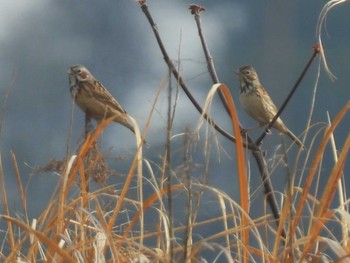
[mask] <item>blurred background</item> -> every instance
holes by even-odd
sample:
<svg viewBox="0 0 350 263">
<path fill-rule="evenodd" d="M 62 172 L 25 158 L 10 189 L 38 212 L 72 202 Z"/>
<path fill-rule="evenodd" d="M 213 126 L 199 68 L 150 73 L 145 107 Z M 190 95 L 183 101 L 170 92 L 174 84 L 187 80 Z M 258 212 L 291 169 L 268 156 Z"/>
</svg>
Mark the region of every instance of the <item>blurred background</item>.
<svg viewBox="0 0 350 263">
<path fill-rule="evenodd" d="M 32 219 L 40 214 L 60 178 L 55 173 L 33 173 L 31 167 L 44 166 L 53 159 L 63 159 L 66 154 L 72 106 L 66 70 L 73 64 L 84 64 L 98 80 L 102 82 L 139 124 L 141 131 L 145 125 L 158 90 L 162 88 L 146 138 L 150 145 L 143 156 L 157 165 L 161 164 L 166 139 L 168 70 L 150 27 L 137 2 L 131 0 L 107 1 L 60 1 L 36 0 L 25 2 L 18 0 L 3 0 L 0 33 L 0 80 L 0 96 L 2 108 L 7 94 L 6 107 L 2 115 L 1 154 L 8 198 L 12 211 L 21 210 L 18 189 L 10 156 L 11 151 L 16 155 L 23 184 L 27 187 L 28 212 Z M 241 123 L 245 127 L 252 127 L 257 124 L 242 111 L 238 101 L 239 91 L 238 81 L 233 72 L 243 65 L 251 65 L 255 67 L 263 84 L 278 107 L 294 84 L 312 53 L 312 47 L 317 43 L 316 32 L 317 19 L 326 1 L 235 1 L 231 0 L 211 1 L 196 1 L 208 10 L 202 14 L 203 30 L 213 58 L 220 81 L 228 85 L 237 106 Z M 307 147 L 315 134 L 326 121 L 326 111 L 333 118 L 349 99 L 350 37 L 350 4 L 343 4 L 332 10 L 327 18 L 327 32 L 323 29 L 323 39 L 329 65 L 337 80 L 331 81 L 317 58 L 282 116 L 289 129 L 299 136 L 304 131 L 310 111 L 319 66 L 320 75 L 312 121 L 316 125 L 305 142 Z M 188 9 L 190 1 L 150 0 L 148 6 L 171 58 L 180 63 L 180 70 L 193 94 L 202 105 L 212 84 L 207 69 L 194 18 Z M 217 187 L 238 201 L 236 170 L 234 163 L 234 145 L 220 135 L 216 135 L 221 146 L 213 148 L 208 184 Z M 119 162 L 111 161 L 110 165 L 120 173 L 126 173 L 134 155 L 135 147 L 134 136 L 122 126 L 113 124 L 106 128 L 103 137 L 103 146 L 107 149 L 113 146 L 108 157 L 121 157 Z M 180 89 L 174 124 L 173 134 L 181 134 L 187 126 L 194 131 L 201 117 Z M 262 144 L 270 167 L 274 166 L 274 156 L 280 152 L 281 138 L 275 130 Z M 85 115 L 76 107 L 74 113 L 70 154 L 73 154 L 83 133 Z M 261 207 L 261 201 L 256 198 L 262 195 L 261 182 L 255 163 L 251 162 L 251 193 L 257 192 L 252 198 L 253 206 Z M 220 102 L 217 98 L 213 104 L 213 118 L 231 133 L 231 124 Z M 284 167 L 271 174 L 273 182 L 278 191 L 283 191 L 287 182 Z M 349 116 L 341 124 L 335 135 L 340 147 L 349 132 Z M 174 155 L 174 166 L 181 163 L 182 135 L 173 139 Z M 194 158 L 203 159 L 202 145 L 205 137 L 205 131 L 200 133 L 198 150 L 194 152 Z M 326 176 L 333 164 L 331 158 L 325 160 L 323 171 Z M 289 158 L 293 168 L 297 149 L 294 145 Z M 255 129 L 249 132 L 254 139 L 261 135 L 262 129 Z M 207 214 L 215 213 L 215 207 L 208 206 Z M 1 221 L 1 229 L 7 227 Z M 3 214 L 3 203 L 1 199 L 1 210 Z M 292 142 L 287 138 L 287 145 Z"/>
</svg>

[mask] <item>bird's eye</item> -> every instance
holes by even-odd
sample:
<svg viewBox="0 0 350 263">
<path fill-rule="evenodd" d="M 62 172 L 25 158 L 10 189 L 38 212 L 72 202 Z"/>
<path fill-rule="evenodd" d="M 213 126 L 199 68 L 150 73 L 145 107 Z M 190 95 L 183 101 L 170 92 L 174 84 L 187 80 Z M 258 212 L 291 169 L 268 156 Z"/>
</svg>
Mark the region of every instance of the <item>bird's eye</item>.
<svg viewBox="0 0 350 263">
<path fill-rule="evenodd" d="M 246 70 L 245 73 L 246 75 L 250 75 L 250 71 L 248 70 Z"/>
<path fill-rule="evenodd" d="M 76 72 L 77 74 L 81 74 L 82 72 L 82 70 L 81 69 L 77 69 Z"/>
</svg>

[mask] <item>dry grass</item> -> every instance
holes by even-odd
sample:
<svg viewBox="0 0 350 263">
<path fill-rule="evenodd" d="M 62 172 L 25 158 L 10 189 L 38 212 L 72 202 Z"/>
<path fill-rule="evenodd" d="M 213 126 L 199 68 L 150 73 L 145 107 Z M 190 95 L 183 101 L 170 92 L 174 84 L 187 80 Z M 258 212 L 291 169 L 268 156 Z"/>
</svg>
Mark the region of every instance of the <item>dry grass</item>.
<svg viewBox="0 0 350 263">
<path fill-rule="evenodd" d="M 241 193 L 239 201 L 234 200 L 222 191 L 185 175 L 187 169 L 178 169 L 170 187 L 164 184 L 164 163 L 159 165 L 159 171 L 153 171 L 154 165 L 146 161 L 147 173 L 138 170 L 142 147 L 137 148 L 134 160 L 123 185 L 108 185 L 92 192 L 87 191 L 87 170 L 94 180 L 93 171 L 100 174 L 96 177 L 102 180 L 109 171 L 107 161 L 96 146 L 96 140 L 109 120 L 103 123 L 85 139 L 77 154 L 60 163 L 59 170 L 56 162 L 52 167 L 61 174 L 58 185 L 45 209 L 37 219 L 31 219 L 27 216 L 28 204 L 17 167 L 17 163 L 14 153 L 12 158 L 24 215 L 22 218 L 15 217 L 9 209 L 4 175 L 1 169 L 2 201 L 6 211 L 0 218 L 7 222 L 6 238 L 2 242 L 1 260 L 5 262 L 35 262 L 39 261 L 60 262 L 131 262 L 137 259 L 143 262 L 170 262 L 169 254 L 172 246 L 175 261 L 198 262 L 200 258 L 211 253 L 219 259 L 229 262 L 301 262 L 317 262 L 327 258 L 337 259 L 349 256 L 349 205 L 343 194 L 343 200 L 337 200 L 342 206 L 334 207 L 335 194 L 339 188 L 343 188 L 343 171 L 350 144 L 350 134 L 339 151 L 331 172 L 326 175 L 322 170 L 322 158 L 326 153 L 329 140 L 350 108 L 350 101 L 338 114 L 322 134 L 322 139 L 312 145 L 305 155 L 310 165 L 293 176 L 298 180 L 300 174 L 305 174 L 304 183 L 300 185 L 293 185 L 283 193 L 280 227 L 274 228 L 274 221 L 268 211 L 255 219 L 250 214 L 250 197 L 248 193 L 249 186 L 246 177 L 247 156 L 237 154 L 237 159 L 232 161 L 242 166 L 236 171 L 232 171 L 232 178 L 237 175 Z M 170 238 L 168 212 L 165 202 L 168 190 L 172 191 L 174 208 L 184 203 L 178 204 L 190 196 L 190 202 L 193 206 L 188 215 L 187 224 L 174 213 L 174 239 Z M 137 181 L 141 179 L 152 187 L 141 200 L 139 194 L 128 194 L 133 181 Z M 201 217 L 197 215 L 209 206 L 214 206 L 219 209 L 220 215 Z M 328 180 L 325 189 L 310 187 L 318 181 L 314 178 L 317 173 Z M 213 97 L 217 88 L 222 88 L 231 106 L 230 96 L 223 86 L 218 85 L 211 91 L 208 101 Z M 236 152 L 243 151 L 242 142 L 237 141 Z M 281 228 L 287 229 L 287 236 L 285 240 L 281 237 Z M 204 229 L 218 229 L 217 232 L 206 235 Z M 230 107 L 234 117 L 235 113 L 234 107 Z M 334 233 L 335 228 L 340 234 Z M 187 144 L 188 150 L 192 144 Z"/>
</svg>

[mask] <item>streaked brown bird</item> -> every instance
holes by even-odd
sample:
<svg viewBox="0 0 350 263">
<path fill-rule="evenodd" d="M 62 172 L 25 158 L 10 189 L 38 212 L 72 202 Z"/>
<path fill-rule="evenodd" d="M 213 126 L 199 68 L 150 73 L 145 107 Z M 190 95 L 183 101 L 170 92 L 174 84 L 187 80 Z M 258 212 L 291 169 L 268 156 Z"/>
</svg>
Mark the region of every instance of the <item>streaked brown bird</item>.
<svg viewBox="0 0 350 263">
<path fill-rule="evenodd" d="M 75 102 L 86 115 L 90 119 L 95 119 L 98 123 L 103 120 L 114 116 L 115 120 L 114 121 L 119 123 L 128 128 L 135 133 L 135 131 L 131 121 L 130 122 L 129 116 L 125 110 L 109 92 L 90 72 L 84 65 L 72 65 L 68 71 L 69 77 L 70 91 Z"/>
<path fill-rule="evenodd" d="M 276 114 L 278 110 L 265 89 L 263 87 L 260 82 L 257 74 L 254 68 L 250 66 L 244 66 L 239 68 L 238 72 L 235 73 L 239 76 L 240 86 L 240 100 L 241 104 L 246 112 L 262 126 L 270 123 L 273 118 Z M 283 122 L 280 116 L 273 125 L 273 127 L 282 133 L 287 135 L 298 145 L 302 148 L 304 148 L 303 144 L 287 127 Z"/>
</svg>

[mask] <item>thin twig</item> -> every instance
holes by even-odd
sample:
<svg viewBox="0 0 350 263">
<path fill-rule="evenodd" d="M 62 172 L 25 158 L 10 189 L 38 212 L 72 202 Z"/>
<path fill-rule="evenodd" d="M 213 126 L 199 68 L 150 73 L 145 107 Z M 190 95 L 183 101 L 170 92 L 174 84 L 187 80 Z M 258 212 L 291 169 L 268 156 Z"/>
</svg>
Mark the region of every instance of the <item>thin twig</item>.
<svg viewBox="0 0 350 263">
<path fill-rule="evenodd" d="M 171 151 L 171 142 L 172 128 L 173 120 L 172 115 L 173 117 L 172 110 L 172 91 L 171 72 L 169 68 L 169 72 L 168 95 L 168 112 L 167 116 L 168 122 L 167 127 L 166 150 L 166 163 L 165 170 L 167 177 L 167 188 L 168 194 L 167 192 L 168 200 L 168 214 L 169 222 L 170 244 L 170 258 L 172 262 L 174 259 L 174 241 L 173 218 L 173 204 L 172 202 L 173 200 L 171 188 L 172 182 L 172 177 L 171 172 L 172 174 Z"/>
<path fill-rule="evenodd" d="M 1 142 L 3 126 L 3 121 L 6 110 L 7 104 L 9 97 L 10 93 L 12 90 L 16 81 L 16 77 L 17 77 L 16 71 L 14 71 L 11 79 L 10 86 L 9 86 L 4 98 L 2 107 L 0 117 L 0 142 Z"/>
<path fill-rule="evenodd" d="M 67 139 L 66 152 L 66 157 L 68 160 L 68 155 L 69 157 L 71 143 L 73 130 L 74 117 L 75 99 L 74 97 L 72 100 L 70 115 L 70 117 L 69 126 Z"/>
<path fill-rule="evenodd" d="M 274 117 L 266 128 L 263 134 L 257 139 L 256 144 L 260 145 L 265 136 L 268 134 L 271 128 L 279 117 L 289 102 L 302 80 L 305 76 L 312 63 L 314 59 L 320 52 L 320 47 L 317 43 L 313 48 L 314 51 L 312 55 L 295 84 L 280 108 Z"/>
<path fill-rule="evenodd" d="M 267 201 L 269 205 L 277 226 L 279 225 L 280 217 L 280 210 L 278 206 L 270 178 L 269 172 L 268 170 L 266 161 L 264 157 L 261 149 L 259 147 L 259 150 L 256 150 L 252 151 L 253 156 L 255 159 L 258 166 L 258 167 L 264 188 L 264 193 Z M 282 232 L 282 237 L 286 238 L 286 234 L 284 230 Z"/>
<path fill-rule="evenodd" d="M 191 10 L 191 14 L 194 14 L 195 19 L 197 26 L 198 32 L 204 52 L 207 63 L 208 70 L 211 77 L 214 83 L 219 83 L 219 79 L 216 71 L 212 56 L 211 56 L 207 43 L 203 34 L 201 23 L 200 14 L 203 11 L 205 11 L 205 8 L 201 6 L 197 5 L 190 5 L 189 9 Z M 229 114 L 229 108 L 221 89 L 219 89 L 219 96 L 224 106 L 227 113 Z"/>
<path fill-rule="evenodd" d="M 192 163 L 190 153 L 190 149 L 192 141 L 192 136 L 190 136 L 190 129 L 186 128 L 184 140 L 184 150 L 183 154 L 184 168 L 185 179 L 188 186 L 187 193 L 187 202 L 186 206 L 187 210 L 187 215 L 185 226 L 184 240 L 183 245 L 184 249 L 183 258 L 183 262 L 187 263 L 190 262 L 192 247 L 192 232 L 193 228 L 191 227 L 193 224 L 193 208 L 192 203 L 193 199 L 191 173 L 191 168 Z"/>
<path fill-rule="evenodd" d="M 277 226 L 279 225 L 280 215 L 279 210 L 270 179 L 265 158 L 264 157 L 261 148 L 246 134 L 248 145 L 252 146 L 251 149 L 254 157 L 256 161 L 261 175 L 265 193 L 266 199 L 271 209 L 273 215 L 276 221 Z M 202 11 L 206 11 L 204 7 L 197 5 L 190 5 L 191 14 L 195 16 L 195 19 L 197 24 L 199 36 L 200 37 L 205 56 L 208 64 L 208 68 L 214 84 L 219 83 L 219 79 L 216 73 L 212 57 L 211 56 L 206 42 L 204 37 L 201 25 L 200 14 Z M 222 103 L 223 103 L 229 115 L 228 105 L 220 89 L 219 93 Z M 282 237 L 287 237 L 285 232 L 283 229 L 282 233 Z M 241 126 L 240 124 L 240 129 L 243 130 Z"/>
<path fill-rule="evenodd" d="M 146 16 L 152 28 L 158 44 L 163 55 L 163 57 L 169 68 L 174 76 L 178 81 L 179 84 L 187 96 L 200 114 L 220 133 L 225 137 L 233 142 L 236 141 L 234 137 L 214 122 L 207 114 L 203 112 L 203 110 L 199 104 L 193 96 L 187 87 L 183 79 L 175 67 L 170 58 L 168 54 L 160 37 L 157 26 L 149 12 L 148 7 L 145 3 L 145 1 L 139 1 L 142 10 Z M 245 142 L 244 146 L 254 150 L 254 145 L 247 145 Z"/>
</svg>

